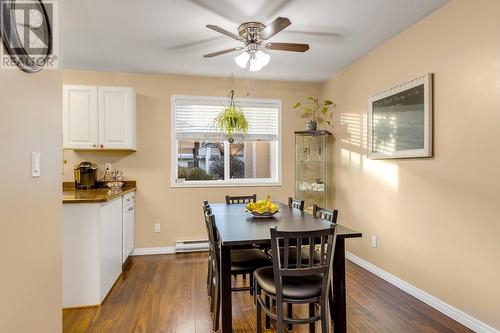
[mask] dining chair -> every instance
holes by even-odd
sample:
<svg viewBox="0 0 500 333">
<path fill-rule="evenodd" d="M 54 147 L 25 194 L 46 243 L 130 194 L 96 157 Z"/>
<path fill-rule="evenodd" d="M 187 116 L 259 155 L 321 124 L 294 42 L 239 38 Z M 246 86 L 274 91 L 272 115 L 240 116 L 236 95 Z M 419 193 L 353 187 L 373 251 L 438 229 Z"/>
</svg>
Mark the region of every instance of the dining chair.
<svg viewBox="0 0 500 333">
<path fill-rule="evenodd" d="M 256 194 L 252 194 L 254 195 L 242 196 L 232 196 L 226 195 L 225 200 L 226 198 L 226 204 L 240 204 L 254 202 L 255 204 L 257 196 Z"/>
<path fill-rule="evenodd" d="M 289 197 L 288 200 L 288 206 L 292 208 L 301 210 L 302 212 L 304 209 L 304 200 L 298 200 L 294 199 L 291 197 Z"/>
<path fill-rule="evenodd" d="M 209 206 L 205 213 L 205 224 L 206 224 L 211 252 L 212 277 L 210 282 L 211 286 L 209 289 L 211 293 L 210 298 L 210 307 L 213 318 L 213 333 L 219 330 L 220 306 L 220 284 L 219 280 L 220 268 L 220 255 L 218 243 L 216 235 L 215 224 L 215 218 Z M 257 268 L 269 266 L 271 263 L 267 255 L 262 251 L 255 249 L 244 249 L 231 251 L 231 275 L 250 274 L 250 282 L 248 287 L 232 287 L 233 292 L 245 291 L 252 290 L 253 295 L 254 285 L 253 273 Z"/>
<path fill-rule="evenodd" d="M 254 273 L 255 285 L 255 295 L 257 307 L 257 333 L 262 333 L 262 311 L 277 322 L 277 333 L 283 333 L 285 324 L 295 325 L 308 324 L 310 333 L 315 332 L 315 322 L 321 320 L 322 333 L 327 333 L 329 320 L 327 313 L 327 306 L 331 276 L 330 270 L 333 260 L 336 238 L 335 223 L 329 229 L 306 231 L 279 231 L 277 227 L 271 228 L 271 245 L 274 253 L 283 252 L 282 255 L 273 256 L 273 266 L 256 269 Z M 294 318 L 291 312 L 284 314 L 284 304 L 309 304 L 309 310 L 308 317 Z M 301 245 L 306 240 L 309 244 L 309 259 L 307 263 L 302 262 L 303 249 Z M 292 242 L 298 244 L 294 260 L 290 262 L 290 246 Z M 272 298 L 276 305 L 275 311 L 262 297 L 263 293 Z M 315 261 L 312 251 L 317 245 L 319 249 L 319 261 Z M 318 303 L 319 313 L 315 310 Z M 284 246 L 280 247 L 282 241 Z"/>
<path fill-rule="evenodd" d="M 312 213 L 314 217 L 322 219 L 335 223 L 337 222 L 338 212 L 338 210 L 331 210 L 326 208 L 322 208 L 314 204 L 313 207 L 313 213 Z"/>
<path fill-rule="evenodd" d="M 225 196 L 226 204 L 243 204 L 253 202 L 254 204 L 257 200 L 257 196 L 258 195 L 254 194 L 253 195 L 241 196 L 231 196 L 227 195 Z M 266 246 L 266 244 L 254 244 L 251 246 L 235 246 L 234 249 L 242 249 L 255 248 L 260 249 L 266 252 L 267 252 L 270 246 Z M 245 280 L 247 275 L 243 275 L 243 279 Z M 253 290 L 250 292 L 253 293 Z"/>
<path fill-rule="evenodd" d="M 208 259 L 207 276 L 207 282 L 206 280 L 207 287 L 208 297 L 211 298 L 212 290 L 211 292 L 212 285 L 211 280 L 212 282 L 214 272 L 213 269 L 213 262 L 214 248 L 213 250 L 212 245 L 209 241 Z M 211 213 L 211 209 L 209 205 L 208 201 L 203 201 L 203 206 L 202 204 L 203 211 L 203 215 L 204 217 L 207 212 Z M 208 225 L 205 223 L 207 233 L 207 237 L 209 233 Z"/>
</svg>

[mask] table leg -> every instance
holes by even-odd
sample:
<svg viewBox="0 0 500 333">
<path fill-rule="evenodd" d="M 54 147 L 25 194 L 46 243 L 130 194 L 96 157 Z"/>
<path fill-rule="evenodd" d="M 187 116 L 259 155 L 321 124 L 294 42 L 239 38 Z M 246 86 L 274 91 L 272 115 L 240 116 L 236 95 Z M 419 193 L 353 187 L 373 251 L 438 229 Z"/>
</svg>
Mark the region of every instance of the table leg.
<svg viewBox="0 0 500 333">
<path fill-rule="evenodd" d="M 221 304 L 221 333 L 232 333 L 232 305 L 231 276 L 231 247 L 222 245 L 220 248 L 220 276 L 221 286 L 220 290 Z"/>
<path fill-rule="evenodd" d="M 330 296 L 329 304 L 331 317 L 333 321 L 334 331 L 336 333 L 347 333 L 346 300 L 345 271 L 345 242 L 343 238 L 337 238 L 333 264 L 333 272 L 331 290 Z"/>
</svg>

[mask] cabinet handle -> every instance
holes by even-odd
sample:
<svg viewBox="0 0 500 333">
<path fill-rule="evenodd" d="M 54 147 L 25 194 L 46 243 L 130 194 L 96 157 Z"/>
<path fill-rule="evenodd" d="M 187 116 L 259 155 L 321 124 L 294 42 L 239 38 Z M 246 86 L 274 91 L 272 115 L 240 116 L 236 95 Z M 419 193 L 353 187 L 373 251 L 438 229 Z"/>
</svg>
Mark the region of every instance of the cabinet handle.
<svg viewBox="0 0 500 333">
<path fill-rule="evenodd" d="M 104 147 L 101 143 L 100 148 L 104 148 Z"/>
<path fill-rule="evenodd" d="M 128 207 L 130 208 L 127 210 L 131 211 L 135 208 L 131 207 Z"/>
<path fill-rule="evenodd" d="M 96 145 L 94 144 L 91 146 L 94 148 L 96 148 Z"/>
</svg>

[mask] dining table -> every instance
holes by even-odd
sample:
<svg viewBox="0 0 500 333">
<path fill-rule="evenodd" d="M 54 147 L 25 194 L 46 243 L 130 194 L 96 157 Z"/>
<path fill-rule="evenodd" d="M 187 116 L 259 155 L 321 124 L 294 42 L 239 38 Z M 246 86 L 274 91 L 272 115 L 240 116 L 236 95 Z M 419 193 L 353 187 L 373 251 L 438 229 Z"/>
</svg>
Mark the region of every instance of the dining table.
<svg viewBox="0 0 500 333">
<path fill-rule="evenodd" d="M 231 248 L 236 247 L 258 245 L 270 245 L 270 228 L 275 227 L 284 231 L 307 231 L 330 228 L 331 222 L 318 218 L 307 212 L 292 208 L 282 203 L 276 203 L 279 207 L 280 211 L 271 218 L 267 219 L 259 219 L 245 211 L 245 204 L 210 203 L 214 215 L 220 254 L 220 268 L 221 328 L 222 333 L 232 333 L 232 326 L 231 255 Z M 347 333 L 345 267 L 345 239 L 362 237 L 361 233 L 336 223 L 337 237 L 333 260 L 331 290 L 329 300 L 330 314 L 335 333 Z"/>
</svg>

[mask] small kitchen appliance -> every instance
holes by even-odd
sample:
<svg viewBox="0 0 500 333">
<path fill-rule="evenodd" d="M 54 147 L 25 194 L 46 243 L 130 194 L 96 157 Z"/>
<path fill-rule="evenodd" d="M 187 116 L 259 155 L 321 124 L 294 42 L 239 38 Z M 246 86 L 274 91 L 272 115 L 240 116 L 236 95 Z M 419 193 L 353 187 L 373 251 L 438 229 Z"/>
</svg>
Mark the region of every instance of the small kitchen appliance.
<svg viewBox="0 0 500 333">
<path fill-rule="evenodd" d="M 75 187 L 77 189 L 83 190 L 96 188 L 97 180 L 97 172 L 98 168 L 96 164 L 89 162 L 82 162 L 74 167 L 74 171 Z"/>
</svg>

